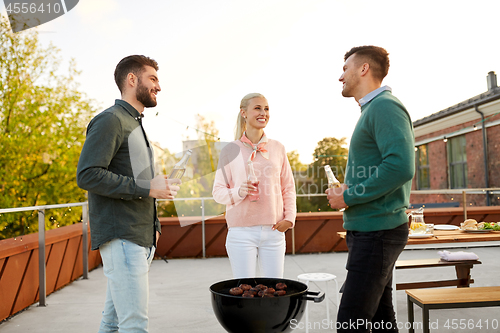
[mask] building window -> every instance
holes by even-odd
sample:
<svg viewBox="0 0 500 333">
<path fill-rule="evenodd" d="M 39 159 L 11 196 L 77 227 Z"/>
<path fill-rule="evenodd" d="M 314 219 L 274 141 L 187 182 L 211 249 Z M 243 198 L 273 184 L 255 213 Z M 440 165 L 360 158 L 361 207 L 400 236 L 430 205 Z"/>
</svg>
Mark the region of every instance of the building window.
<svg viewBox="0 0 500 333">
<path fill-rule="evenodd" d="M 416 152 L 417 174 L 417 189 L 429 189 L 430 187 L 429 165 L 428 152 L 428 145 L 422 145 L 417 148 Z"/>
<path fill-rule="evenodd" d="M 460 136 L 454 137 L 448 140 L 448 153 L 449 169 L 450 187 L 454 189 L 455 188 L 467 188 L 467 169 L 466 146 L 466 140 L 464 135 Z"/>
</svg>

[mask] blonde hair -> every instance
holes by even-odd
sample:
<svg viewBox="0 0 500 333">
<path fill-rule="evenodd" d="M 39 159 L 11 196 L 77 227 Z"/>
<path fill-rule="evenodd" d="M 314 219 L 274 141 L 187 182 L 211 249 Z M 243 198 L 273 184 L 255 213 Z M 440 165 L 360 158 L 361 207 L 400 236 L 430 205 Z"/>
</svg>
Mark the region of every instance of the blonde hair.
<svg viewBox="0 0 500 333">
<path fill-rule="evenodd" d="M 241 112 L 242 109 L 246 110 L 248 107 L 249 101 L 254 98 L 260 97 L 265 99 L 265 98 L 262 94 L 258 93 L 251 93 L 244 96 L 240 103 L 240 112 L 238 113 L 237 122 L 235 128 L 235 140 L 237 140 L 241 138 L 243 134 L 246 129 L 246 119 L 242 117 Z"/>
</svg>

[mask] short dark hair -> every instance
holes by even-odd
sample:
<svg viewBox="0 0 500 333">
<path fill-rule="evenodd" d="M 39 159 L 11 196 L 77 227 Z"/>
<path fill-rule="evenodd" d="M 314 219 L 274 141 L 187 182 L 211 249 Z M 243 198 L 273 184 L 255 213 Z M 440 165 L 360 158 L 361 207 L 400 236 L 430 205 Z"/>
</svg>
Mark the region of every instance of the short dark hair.
<svg viewBox="0 0 500 333">
<path fill-rule="evenodd" d="M 149 66 L 153 67 L 157 72 L 159 68 L 156 61 L 148 57 L 141 55 L 132 55 L 124 58 L 118 63 L 115 69 L 114 75 L 115 81 L 120 91 L 123 92 L 124 81 L 129 73 L 133 73 L 134 75 L 138 76 L 145 70 L 145 66 Z"/>
<path fill-rule="evenodd" d="M 350 50 L 344 55 L 344 62 L 353 54 L 357 54 L 358 62 L 360 61 L 365 62 L 369 64 L 372 71 L 373 76 L 378 79 L 383 80 L 387 74 L 390 66 L 389 58 L 388 56 L 389 54 L 384 48 L 370 45 L 366 46 L 354 47 Z"/>
</svg>

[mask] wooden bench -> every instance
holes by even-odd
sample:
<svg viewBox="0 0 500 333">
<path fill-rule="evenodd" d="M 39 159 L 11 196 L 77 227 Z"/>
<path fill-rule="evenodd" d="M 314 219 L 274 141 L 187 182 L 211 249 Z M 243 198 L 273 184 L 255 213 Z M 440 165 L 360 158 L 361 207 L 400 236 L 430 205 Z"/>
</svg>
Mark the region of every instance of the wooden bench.
<svg viewBox="0 0 500 333">
<path fill-rule="evenodd" d="M 414 321 L 414 312 L 413 303 L 422 308 L 422 327 L 424 333 L 430 333 L 429 322 L 429 309 L 445 309 L 462 308 L 483 307 L 500 306 L 500 287 L 475 287 L 471 288 L 450 289 L 452 288 L 434 289 L 430 290 L 428 289 L 406 290 L 407 295 L 408 313 L 408 321 L 410 324 L 409 333 L 414 333 L 415 324 Z"/>
<path fill-rule="evenodd" d="M 423 282 L 401 283 L 396 283 L 396 290 L 416 289 L 425 288 L 433 288 L 449 286 L 456 286 L 459 288 L 468 287 L 475 281 L 471 278 L 470 271 L 474 265 L 481 264 L 479 260 L 449 261 L 442 261 L 438 258 L 434 258 L 430 259 L 400 260 L 396 261 L 395 270 L 403 269 L 424 268 L 430 268 L 454 266 L 455 268 L 457 278 L 452 280 L 429 281 Z"/>
<path fill-rule="evenodd" d="M 410 204 L 409 209 L 414 209 L 423 207 L 426 208 L 440 208 L 459 207 L 461 203 L 457 202 L 446 202 L 444 203 L 422 203 Z"/>
</svg>

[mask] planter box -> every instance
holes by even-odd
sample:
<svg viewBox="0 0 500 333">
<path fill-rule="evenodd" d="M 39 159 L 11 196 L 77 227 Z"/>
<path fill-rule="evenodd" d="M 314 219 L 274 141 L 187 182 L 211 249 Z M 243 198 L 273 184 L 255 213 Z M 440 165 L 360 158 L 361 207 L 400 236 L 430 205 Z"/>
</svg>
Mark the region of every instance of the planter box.
<svg viewBox="0 0 500 333">
<path fill-rule="evenodd" d="M 23 236 L 0 241 L 0 321 L 24 309 L 39 300 L 38 232 Z M 82 223 L 46 231 L 45 259 L 46 267 L 46 294 L 48 295 L 54 291 L 63 287 L 83 275 L 82 254 Z M 93 269 L 101 263 L 99 252 L 89 250 L 89 270 Z"/>
<path fill-rule="evenodd" d="M 336 232 L 345 231 L 343 227 L 342 212 L 315 212 L 313 213 L 298 213 L 295 228 L 286 232 L 287 254 L 347 251 L 345 241 L 338 236 Z M 160 218 L 162 233 L 155 256 L 162 258 L 201 258 L 203 254 L 202 232 L 201 217 L 195 217 L 183 218 L 183 223 L 188 223 L 188 225 L 181 228 L 178 217 Z M 215 217 L 210 217 L 205 222 L 205 237 L 206 257 L 216 257 L 227 256 L 225 248 L 225 241 L 227 234 L 226 218 L 222 215 Z M 447 208 L 425 208 L 424 213 L 425 223 L 460 225 L 463 220 L 463 207 L 449 207 Z M 482 207 L 471 207 L 467 209 L 467 216 L 478 221 L 500 221 L 500 206 L 484 206 Z"/>
<path fill-rule="evenodd" d="M 341 251 L 348 251 L 345 242 L 337 235 L 337 231 L 345 231 L 342 227 L 342 213 L 336 212 L 325 212 L 321 213 L 298 213 L 295 228 L 286 232 L 287 254 Z M 201 217 L 190 217 L 187 226 L 181 228 L 178 217 L 160 218 L 162 232 L 155 255 L 162 258 L 201 258 L 203 253 Z M 205 233 L 206 257 L 216 257 L 227 256 L 225 245 L 227 233 L 226 217 L 222 216 L 212 217 L 205 221 Z M 186 223 L 186 218 L 183 218 L 183 223 Z"/>
</svg>

